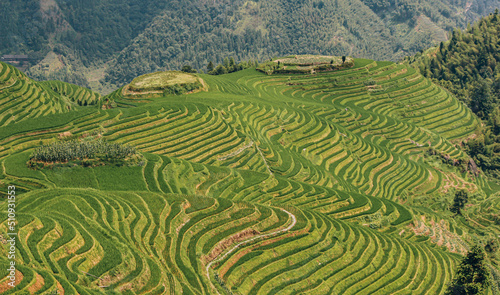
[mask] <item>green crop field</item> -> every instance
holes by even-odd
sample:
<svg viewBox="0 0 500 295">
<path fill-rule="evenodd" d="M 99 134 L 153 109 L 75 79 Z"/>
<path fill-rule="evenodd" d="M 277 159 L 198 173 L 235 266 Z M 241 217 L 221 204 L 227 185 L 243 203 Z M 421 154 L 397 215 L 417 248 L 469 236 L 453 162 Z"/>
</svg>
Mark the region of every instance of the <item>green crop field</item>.
<svg viewBox="0 0 500 295">
<path fill-rule="evenodd" d="M 500 184 L 471 168 L 469 156 L 462 150 L 462 142 L 475 136 L 481 122 L 464 104 L 407 65 L 350 58 L 351 67 L 305 74 L 265 74 L 253 68 L 221 76 L 189 75 L 194 82 L 203 81 L 204 91 L 132 98 L 121 88 L 104 97 L 89 90 L 61 82 L 34 82 L 9 65 L 0 63 L 0 196 L 0 235 L 8 237 L 7 195 L 9 186 L 16 186 L 16 287 L 9 287 L 8 244 L 0 249 L 0 294 L 81 294 L 443 294 L 454 276 L 462 256 L 473 244 L 488 240 L 499 241 Z M 71 166 L 55 164 L 43 169 L 30 169 L 27 164 L 37 147 L 71 139 L 87 138 L 91 133 L 109 142 L 133 147 L 144 156 L 136 165 Z M 456 190 L 466 190 L 470 197 L 461 217 L 449 211 Z M 487 294 L 495 294 L 500 260 L 494 255 L 488 258 L 493 283 Z M 153 80 L 131 82 L 138 87 L 164 87 Z M 319 62 L 330 62 L 332 57 L 318 57 Z M 333 64 L 343 63 L 338 56 Z"/>
</svg>

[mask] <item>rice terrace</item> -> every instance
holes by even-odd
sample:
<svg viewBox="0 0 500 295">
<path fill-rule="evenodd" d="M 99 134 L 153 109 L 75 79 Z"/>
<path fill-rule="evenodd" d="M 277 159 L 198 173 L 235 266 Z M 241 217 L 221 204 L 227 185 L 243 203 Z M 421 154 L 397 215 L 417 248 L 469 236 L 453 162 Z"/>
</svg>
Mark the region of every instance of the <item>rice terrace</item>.
<svg viewBox="0 0 500 295">
<path fill-rule="evenodd" d="M 463 257 L 477 240 L 498 242 L 500 231 L 500 185 L 481 171 L 463 149 L 464 142 L 476 137 L 482 122 L 461 101 L 408 65 L 385 61 L 327 56 L 288 56 L 226 75 L 215 75 L 168 72 L 147 74 L 105 96 L 75 85 L 56 81 L 36 82 L 9 64 L 0 63 L 0 191 L 4 201 L 15 186 L 15 271 L 9 271 L 9 203 L 2 201 L 1 208 L 0 294 L 444 294 L 460 266 Z M 497 256 L 491 256 L 487 266 L 492 281 L 485 294 L 499 294 L 495 279 L 500 278 Z M 448 210 L 457 191 L 468 195 L 468 201 L 458 216 Z"/>
</svg>

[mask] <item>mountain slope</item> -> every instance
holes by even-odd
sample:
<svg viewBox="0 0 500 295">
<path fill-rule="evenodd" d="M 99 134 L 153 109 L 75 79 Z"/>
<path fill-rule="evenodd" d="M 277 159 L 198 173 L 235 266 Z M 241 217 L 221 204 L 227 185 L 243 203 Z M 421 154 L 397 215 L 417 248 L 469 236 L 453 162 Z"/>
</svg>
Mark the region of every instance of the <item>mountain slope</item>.
<svg viewBox="0 0 500 295">
<path fill-rule="evenodd" d="M 62 82 L 37 82 L 32 80 L 13 66 L 0 62 L 0 125 L 2 126 L 27 120 L 30 118 L 35 118 L 52 114 L 69 112 L 75 105 L 72 101 L 88 101 L 84 105 L 90 104 L 94 104 L 98 102 L 99 96 L 89 90 L 73 85 Z M 61 95 L 63 93 L 57 93 L 58 88 L 51 88 L 57 85 L 62 88 L 66 87 L 73 89 L 74 92 Z"/>
<path fill-rule="evenodd" d="M 267 75 L 251 69 L 220 76 L 200 75 L 206 91 L 158 97 L 124 94 L 119 90 L 101 99 L 114 101 L 118 107 L 111 109 L 88 109 L 77 117 L 64 114 L 53 115 L 42 125 L 39 118 L 0 128 L 0 160 L 3 166 L 1 186 L 17 186 L 20 237 L 18 269 L 22 278 L 17 288 L 4 293 L 26 290 L 43 292 L 56 290 L 83 294 L 212 293 L 275 294 L 361 294 L 428 293 L 443 294 L 457 267 L 460 254 L 465 254 L 470 244 L 481 242 L 497 242 L 500 231 L 498 224 L 499 187 L 468 165 L 470 158 L 457 143 L 475 133 L 479 125 L 477 117 L 451 94 L 424 77 L 410 66 L 354 58 L 354 66 L 343 70 L 313 74 Z M 137 166 L 56 167 L 31 171 L 25 164 L 34 148 L 54 141 L 63 131 L 83 140 L 91 133 L 111 142 L 130 144 L 144 154 L 145 161 Z M 464 190 L 471 196 L 462 216 L 455 216 L 449 211 L 455 190 Z M 487 259 L 492 272 L 498 272 L 498 258 L 494 252 Z M 1 248 L 0 264 L 8 263 L 5 248 Z M 1 216 L 0 228 L 6 231 L 6 216 Z"/>
<path fill-rule="evenodd" d="M 249 1 L 213 2 L 201 3 L 194 1 L 181 2 L 180 7 L 168 8 L 141 34 L 128 47 L 123 50 L 107 72 L 106 80 L 118 84 L 121 80 L 130 81 L 133 76 L 161 69 L 180 69 L 182 65 L 188 63 L 200 69 L 205 67 L 210 60 L 220 62 L 225 56 L 233 55 L 237 60 L 256 59 L 262 60 L 273 56 L 302 53 L 345 55 L 381 59 L 396 60 L 446 38 L 445 32 L 442 37 L 436 37 L 435 31 L 441 28 L 446 30 L 466 24 L 465 2 L 451 4 L 445 1 L 431 1 L 414 4 L 410 1 L 394 3 L 387 7 L 382 4 L 369 1 L 305 1 L 305 2 L 273 0 L 255 2 Z M 393 16 L 387 11 L 397 11 Z"/>
<path fill-rule="evenodd" d="M 56 95 L 42 85 L 32 80 L 18 70 L 14 67 L 5 63 L 0 62 L 0 99 L 1 103 L 0 112 L 0 125 L 4 126 L 13 123 L 20 122 L 29 118 L 34 118 L 51 114 L 67 112 L 71 109 L 70 102 Z"/>
<path fill-rule="evenodd" d="M 379 1 L 367 0 L 345 1 L 325 1 L 321 0 L 299 1 L 270 0 L 262 1 L 208 1 L 200 0 L 178 1 L 148 1 L 128 0 L 124 1 L 108 0 L 79 1 L 71 0 L 41 0 L 17 1 L 0 3 L 0 11 L 11 11 L 0 19 L 0 26 L 7 29 L 0 31 L 0 54 L 29 54 L 33 65 L 28 72 L 38 79 L 59 79 L 96 89 L 109 89 L 110 83 L 119 87 L 136 76 L 161 69 L 179 69 L 185 64 L 190 64 L 198 69 L 203 69 L 209 61 L 220 62 L 227 56 L 233 56 L 238 60 L 257 59 L 261 61 L 279 55 L 303 53 L 349 55 L 379 59 L 397 60 L 447 38 L 446 33 L 454 27 L 461 27 L 498 7 L 499 0 L 453 1 L 444 0 L 406 1 Z"/>
<path fill-rule="evenodd" d="M 500 48 L 499 44 L 500 26 L 500 15 L 497 8 L 495 13 L 478 21 L 464 31 L 454 31 L 450 41 L 443 43 L 437 48 L 432 48 L 422 54 L 409 59 L 410 63 L 419 68 L 424 75 L 433 79 L 456 95 L 469 106 L 471 110 L 484 120 L 484 127 L 477 138 L 467 142 L 468 150 L 480 167 L 500 179 Z"/>
</svg>

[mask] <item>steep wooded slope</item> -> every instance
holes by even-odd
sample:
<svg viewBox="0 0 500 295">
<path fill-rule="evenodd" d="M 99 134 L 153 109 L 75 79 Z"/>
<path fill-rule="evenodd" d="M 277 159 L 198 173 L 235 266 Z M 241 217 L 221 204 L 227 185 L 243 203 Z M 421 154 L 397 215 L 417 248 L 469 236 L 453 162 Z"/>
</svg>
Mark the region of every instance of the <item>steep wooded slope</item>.
<svg viewBox="0 0 500 295">
<path fill-rule="evenodd" d="M 441 43 L 439 47 L 430 49 L 409 59 L 410 63 L 419 68 L 422 73 L 449 90 L 468 105 L 470 109 L 482 119 L 485 125 L 477 138 L 467 143 L 469 153 L 483 169 L 500 179 L 500 41 L 500 16 L 498 10 L 493 14 L 484 18 L 470 26 L 463 32 L 459 30 L 454 31 L 450 41 Z"/>
</svg>

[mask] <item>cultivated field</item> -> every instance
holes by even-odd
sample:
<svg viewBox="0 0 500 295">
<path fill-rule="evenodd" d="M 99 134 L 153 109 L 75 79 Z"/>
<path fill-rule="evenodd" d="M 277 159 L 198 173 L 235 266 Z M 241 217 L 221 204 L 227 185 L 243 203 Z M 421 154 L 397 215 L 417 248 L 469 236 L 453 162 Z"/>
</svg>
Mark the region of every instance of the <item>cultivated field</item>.
<svg viewBox="0 0 500 295">
<path fill-rule="evenodd" d="M 29 113 L 23 106 L 18 109 L 22 123 L 9 117 L 9 108 L 3 108 L 0 131 L 1 193 L 6 194 L 8 185 L 16 185 L 19 240 L 17 245 L 18 285 L 12 290 L 7 288 L 7 251 L 0 250 L 0 294 L 13 294 L 22 290 L 35 295 L 58 291 L 72 294 L 442 294 L 453 277 L 462 254 L 478 236 L 498 238 L 500 227 L 495 221 L 500 203 L 499 186 L 481 174 L 475 176 L 467 165 L 469 158 L 459 145 L 474 134 L 480 123 L 469 109 L 447 92 L 423 77 L 412 68 L 388 62 L 354 59 L 352 67 L 313 74 L 264 74 L 252 69 L 221 76 L 198 75 L 194 79 L 203 79 L 207 92 L 131 99 L 120 89 L 102 98 L 87 90 L 57 82 L 38 83 L 27 80 L 12 88 L 18 79 L 4 78 L 0 96 L 15 109 L 17 96 L 34 105 Z M 62 167 L 32 170 L 26 164 L 35 148 L 61 139 L 61 133 L 77 137 L 98 130 L 107 141 L 131 145 L 144 155 L 144 162 L 136 166 Z M 471 194 L 470 206 L 464 211 L 465 217 L 453 218 L 446 208 L 450 192 L 463 188 Z M 6 213 L 0 216 L 0 234 L 7 231 Z M 154 87 L 154 81 L 135 81 L 137 87 Z M 100 101 L 112 101 L 117 107 L 103 110 Z M 37 97 L 49 92 L 54 94 L 43 105 Z M 2 63 L 2 78 L 15 70 Z"/>
<path fill-rule="evenodd" d="M 191 92 L 199 89 L 203 87 L 203 82 L 200 78 L 193 74 L 176 71 L 169 71 L 167 72 L 159 72 L 147 74 L 136 78 L 128 85 L 122 88 L 120 92 L 122 95 L 130 99 L 158 97 L 172 95 L 177 95 Z"/>
<path fill-rule="evenodd" d="M 180 72 L 155 72 L 157 73 L 148 74 L 135 78 L 130 84 L 130 88 L 136 91 L 146 91 L 159 88 L 161 89 L 165 87 L 170 86 L 177 84 L 190 83 L 198 82 L 198 78 L 194 75 L 186 73 Z"/>
</svg>

